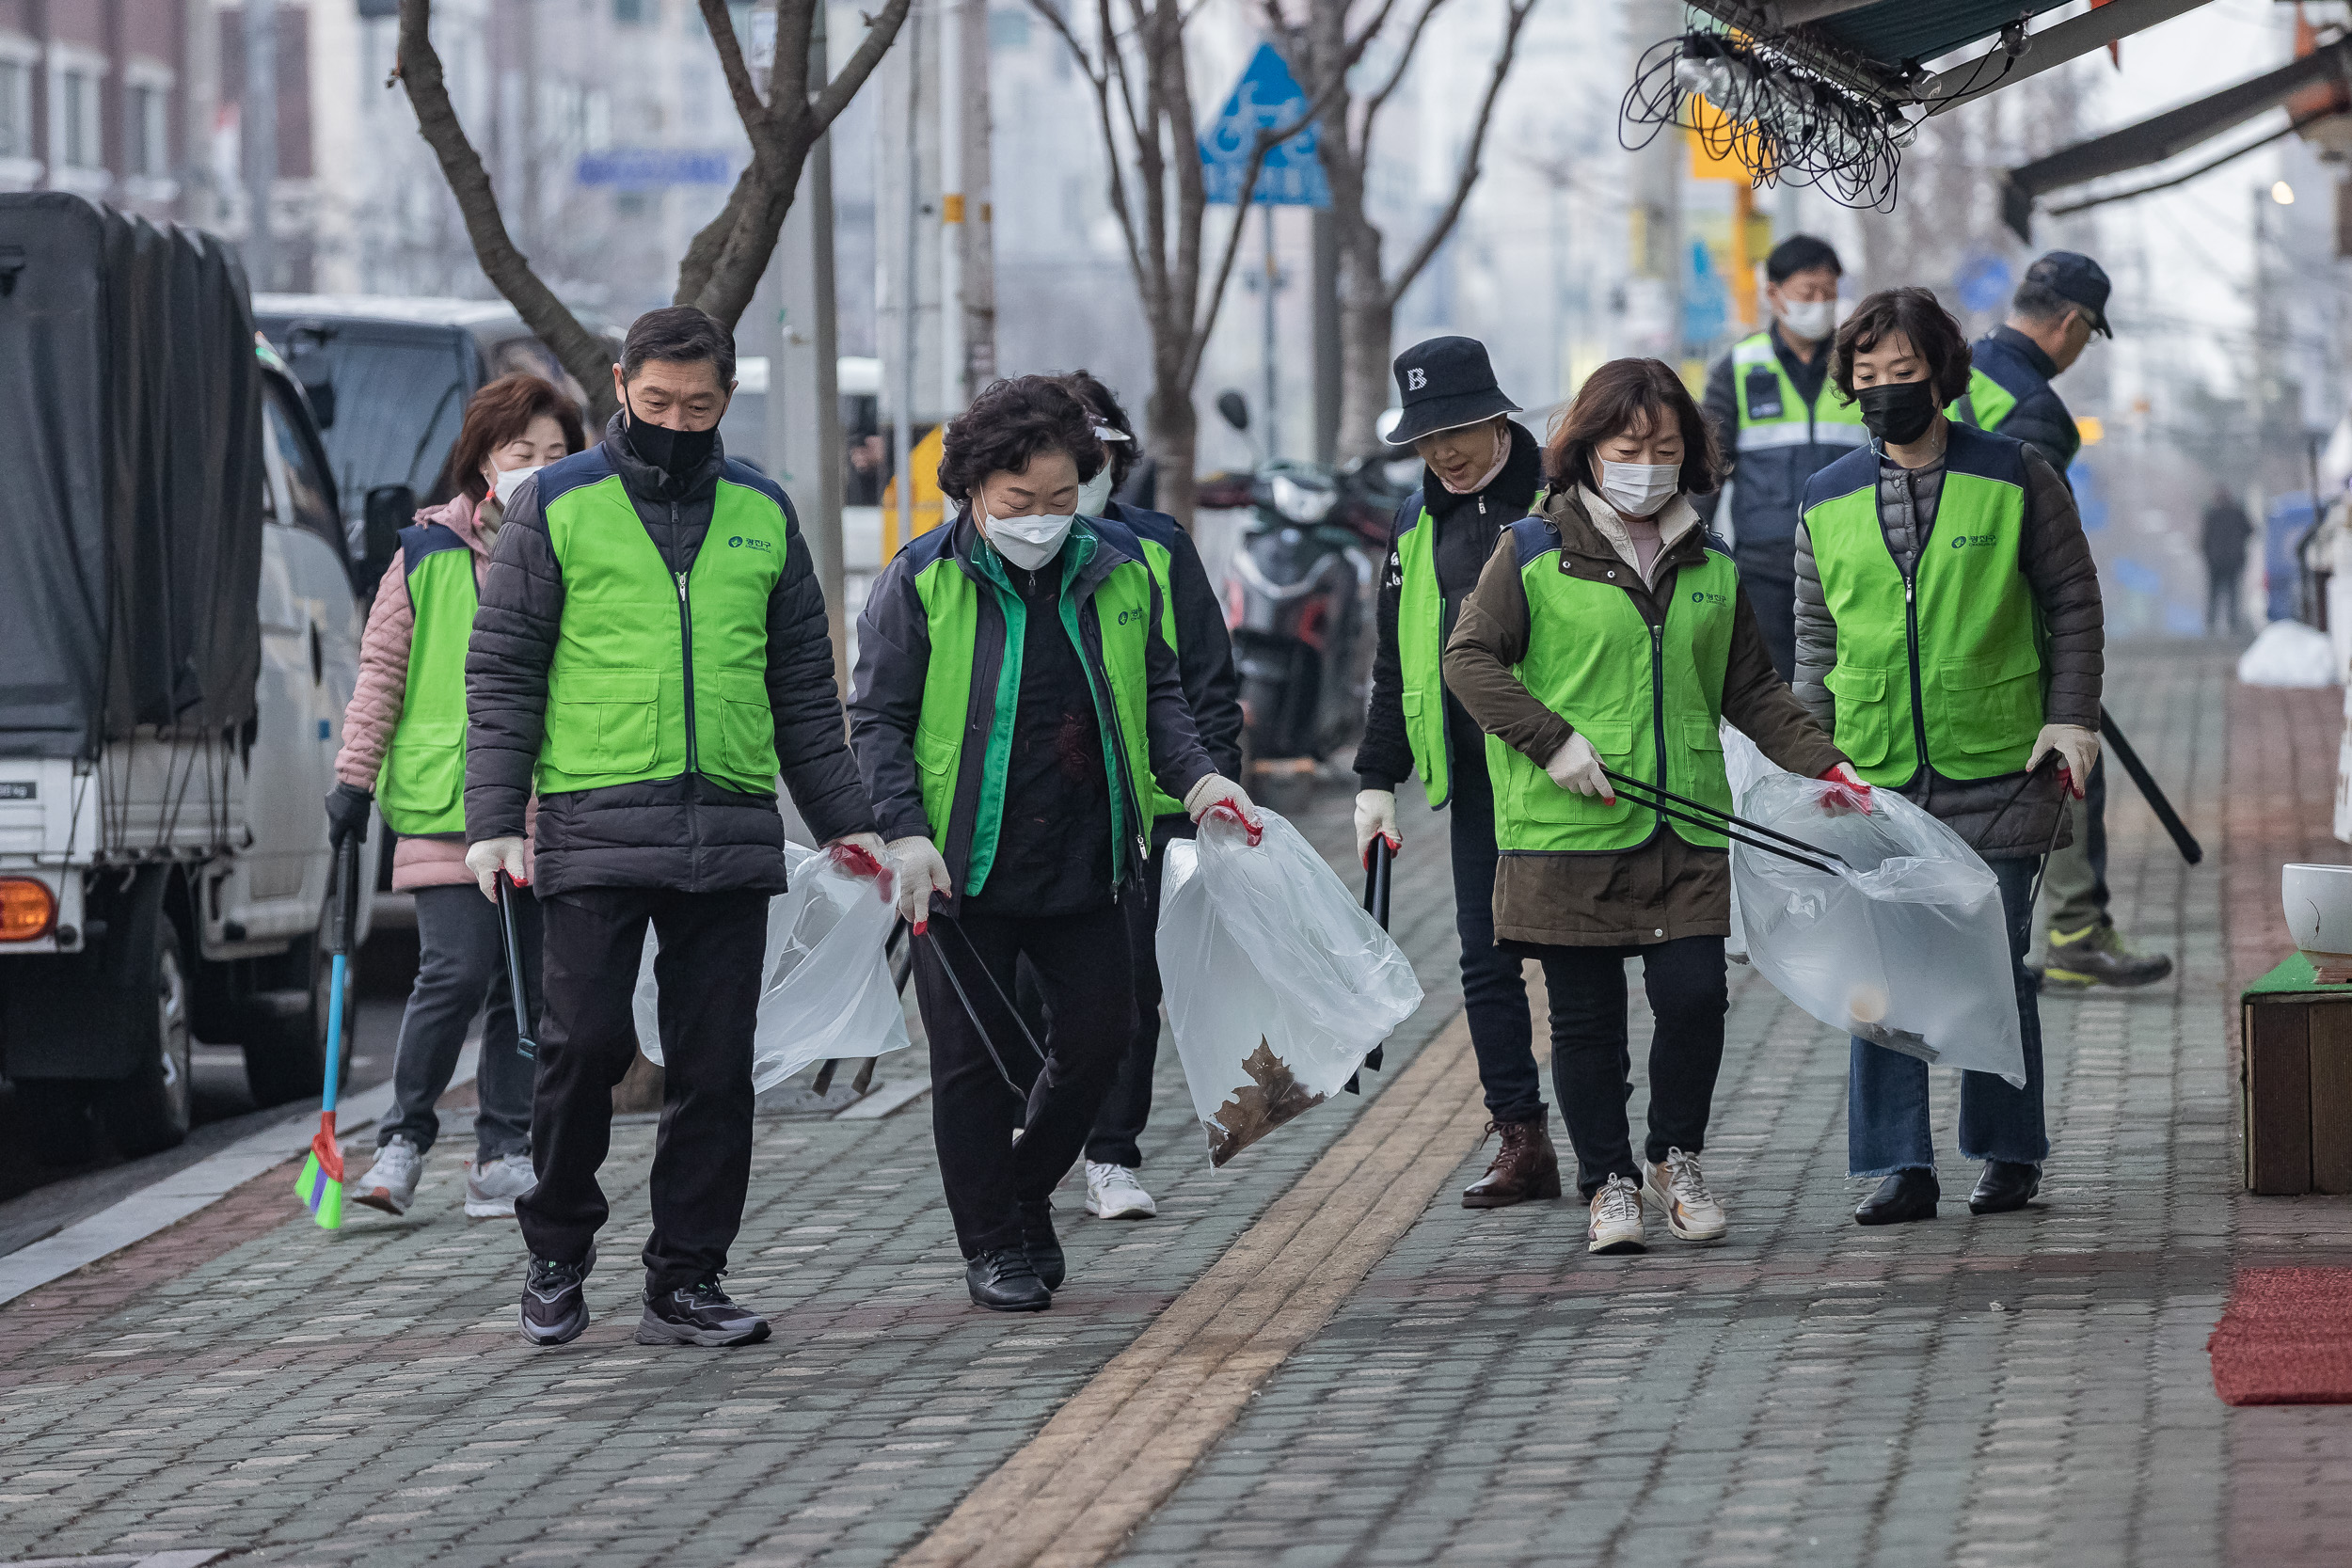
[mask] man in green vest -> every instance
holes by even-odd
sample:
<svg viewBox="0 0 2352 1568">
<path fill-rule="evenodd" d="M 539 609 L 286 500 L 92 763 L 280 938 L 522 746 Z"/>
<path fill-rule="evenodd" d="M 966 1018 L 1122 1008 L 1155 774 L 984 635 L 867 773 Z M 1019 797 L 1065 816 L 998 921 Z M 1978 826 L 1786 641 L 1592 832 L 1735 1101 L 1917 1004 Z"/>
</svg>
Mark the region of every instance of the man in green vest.
<svg viewBox="0 0 2352 1568">
<path fill-rule="evenodd" d="M 1809 477 L 1867 442 L 1857 408 L 1825 388 L 1829 341 L 1835 332 L 1841 265 L 1835 249 L 1818 238 L 1798 233 L 1777 244 L 1766 260 L 1766 297 L 1773 318 L 1768 328 L 1735 344 L 1709 372 L 1703 406 L 1729 463 L 1730 532 L 1735 561 L 1776 669 L 1785 683 L 1794 673 L 1793 546 L 1801 497 Z M 1714 526 L 1724 491 L 1692 498 L 1704 523 Z"/>
<path fill-rule="evenodd" d="M 575 1339 L 589 1321 L 582 1292 L 608 1205 L 596 1179 L 609 1144 L 611 1093 L 637 1054 L 631 1003 L 649 925 L 656 938 L 665 1100 L 654 1163 L 641 1344 L 736 1345 L 767 1338 L 766 1320 L 728 1299 L 720 1284 L 745 1198 L 753 1137 L 752 1056 L 770 898 L 786 888 L 778 772 L 813 833 L 845 859 L 880 867 L 874 816 L 847 747 L 822 599 L 789 499 L 754 467 L 723 456 L 716 430 L 736 382 L 732 336 L 699 309 L 649 311 L 630 327 L 614 377 L 621 404 L 599 444 L 538 471 L 509 502 L 467 654 L 466 859 L 489 896 L 498 872 L 522 882 L 525 808 L 537 796 L 535 887 L 545 918 L 544 996 L 532 1121 L 537 1185 L 516 1211 L 532 1256 L 519 1315 L 525 1340 L 546 1346 Z"/>
<path fill-rule="evenodd" d="M 2026 442 L 2064 476 L 2082 444 L 2078 425 L 2051 380 L 2076 362 L 2095 334 L 2113 337 L 2105 310 L 2112 286 L 2095 261 L 2078 253 L 2054 250 L 2033 262 L 2016 293 L 2007 321 L 1973 344 L 1969 390 L 1953 410 L 1963 421 Z M 2084 798 L 2074 808 L 2073 841 L 2051 856 L 2043 882 L 2046 917 L 2043 984 L 2054 989 L 2130 988 L 2153 984 L 2172 973 L 2170 958 L 2134 952 L 2113 925 L 2106 876 L 2105 761 L 2092 768 Z"/>
</svg>

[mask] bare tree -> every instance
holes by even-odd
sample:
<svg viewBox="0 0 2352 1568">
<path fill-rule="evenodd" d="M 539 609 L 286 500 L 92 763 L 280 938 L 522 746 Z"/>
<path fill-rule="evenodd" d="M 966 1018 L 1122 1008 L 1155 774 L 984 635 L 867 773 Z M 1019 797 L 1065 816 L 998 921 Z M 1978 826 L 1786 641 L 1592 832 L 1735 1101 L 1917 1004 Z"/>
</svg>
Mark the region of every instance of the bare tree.
<svg viewBox="0 0 2352 1568">
<path fill-rule="evenodd" d="M 1213 266 L 1204 268 L 1207 199 L 1186 51 L 1186 27 L 1199 10 L 1177 0 L 1095 0 L 1092 43 L 1083 40 L 1051 0 L 1032 0 L 1033 8 L 1065 42 L 1092 88 L 1108 167 L 1108 197 L 1121 232 L 1152 343 L 1152 382 L 1146 420 L 1160 475 L 1159 503 L 1188 524 L 1194 508 L 1198 421 L 1192 395 L 1243 232 L 1238 208 Z M 1324 105 L 1314 103 L 1296 123 L 1259 130 L 1239 188 L 1252 189 L 1268 151 L 1299 132 Z M 1378 16 L 1352 46 L 1359 56 L 1396 1 L 1379 0 Z"/>
<path fill-rule="evenodd" d="M 1443 0 L 1422 0 L 1397 47 L 1388 74 L 1367 94 L 1351 91 L 1346 76 L 1388 20 L 1391 0 L 1384 0 L 1365 32 L 1351 39 L 1346 31 L 1352 0 L 1305 0 L 1304 15 L 1286 13 L 1283 0 L 1261 0 L 1265 25 L 1311 101 L 1320 126 L 1319 152 L 1331 190 L 1330 216 L 1339 258 L 1342 390 L 1338 451 L 1343 461 L 1376 448 L 1375 421 L 1389 402 L 1392 325 L 1396 306 L 1454 230 L 1482 171 L 1482 154 L 1499 95 L 1515 60 L 1521 31 L 1537 0 L 1506 0 L 1502 34 L 1475 108 L 1449 198 L 1393 275 L 1383 271 L 1384 235 L 1366 211 L 1367 173 L 1377 118 L 1397 90 Z"/>
<path fill-rule="evenodd" d="M 763 101 L 742 53 L 724 0 L 697 0 L 753 154 L 720 214 L 693 239 L 681 261 L 675 303 L 697 305 L 732 328 L 747 306 L 770 260 L 809 150 L 869 77 L 908 15 L 911 0 L 890 0 L 869 20 L 866 34 L 840 72 L 813 90 L 791 90 L 789 85 L 811 82 L 818 0 L 779 0 L 772 89 Z M 420 133 L 435 153 L 464 218 L 475 256 L 487 277 L 586 391 L 599 423 L 613 408 L 608 352 L 544 281 L 511 237 L 484 162 L 458 120 L 429 34 L 432 0 L 401 0 L 397 73 L 417 114 Z"/>
</svg>

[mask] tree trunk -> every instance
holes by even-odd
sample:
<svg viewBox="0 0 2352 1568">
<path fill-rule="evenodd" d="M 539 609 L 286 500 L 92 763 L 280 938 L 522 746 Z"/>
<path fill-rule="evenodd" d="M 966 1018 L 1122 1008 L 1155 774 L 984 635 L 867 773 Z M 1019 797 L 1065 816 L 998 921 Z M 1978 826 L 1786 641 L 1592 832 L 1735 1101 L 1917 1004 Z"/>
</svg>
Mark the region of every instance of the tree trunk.
<svg viewBox="0 0 2352 1568">
<path fill-rule="evenodd" d="M 1343 218 L 1335 209 L 1335 238 L 1339 247 L 1339 301 L 1342 362 L 1340 422 L 1335 449 L 1336 459 L 1343 464 L 1374 452 L 1380 445 L 1375 425 L 1391 401 L 1393 303 L 1382 277 L 1381 231 L 1364 218 L 1359 205 Z"/>
<path fill-rule="evenodd" d="M 1157 372 L 1147 407 L 1147 420 L 1152 454 L 1157 465 L 1157 509 L 1173 516 L 1189 531 L 1195 515 L 1199 422 L 1189 386 L 1180 385 L 1173 372 Z"/>
</svg>

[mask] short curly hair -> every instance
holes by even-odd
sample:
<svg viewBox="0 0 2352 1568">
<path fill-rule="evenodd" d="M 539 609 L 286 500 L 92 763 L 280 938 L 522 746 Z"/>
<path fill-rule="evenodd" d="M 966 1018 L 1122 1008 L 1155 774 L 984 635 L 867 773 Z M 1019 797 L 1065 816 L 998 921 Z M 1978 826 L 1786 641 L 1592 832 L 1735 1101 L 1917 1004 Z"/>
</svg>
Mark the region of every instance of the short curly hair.
<svg viewBox="0 0 2352 1568">
<path fill-rule="evenodd" d="M 937 480 L 943 494 L 953 502 L 968 502 L 974 490 L 993 472 L 1024 470 L 1041 453 L 1060 452 L 1072 457 L 1081 482 L 1091 478 L 1102 467 L 1102 445 L 1092 433 L 1093 419 L 1084 403 L 1055 377 L 1026 375 L 995 381 L 946 428 Z"/>
<path fill-rule="evenodd" d="M 1928 367 L 1928 376 L 1937 406 L 1947 405 L 1968 391 L 1972 354 L 1961 324 L 1943 307 L 1931 291 L 1915 286 L 1881 291 L 1865 298 L 1834 336 L 1829 375 L 1840 396 L 1851 404 L 1856 397 L 1851 375 L 1855 355 L 1875 349 L 1887 338 L 1899 332 L 1907 338 Z"/>
</svg>

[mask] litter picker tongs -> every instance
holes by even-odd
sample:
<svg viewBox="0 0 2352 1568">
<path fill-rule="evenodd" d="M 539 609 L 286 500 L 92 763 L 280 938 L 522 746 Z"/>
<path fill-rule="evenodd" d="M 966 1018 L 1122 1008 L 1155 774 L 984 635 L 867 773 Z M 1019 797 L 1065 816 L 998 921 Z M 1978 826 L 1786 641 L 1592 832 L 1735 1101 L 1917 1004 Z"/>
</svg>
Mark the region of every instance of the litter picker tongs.
<svg viewBox="0 0 2352 1568">
<path fill-rule="evenodd" d="M 1707 803 L 1677 795 L 1654 784 L 1604 768 L 1603 774 L 1622 792 L 1630 792 L 1633 804 L 1708 832 L 1722 832 L 1734 841 L 1790 861 L 1826 875 L 1836 875 L 1835 868 L 1824 861 L 1851 868 L 1840 855 L 1805 841 L 1788 835 Z"/>
</svg>

